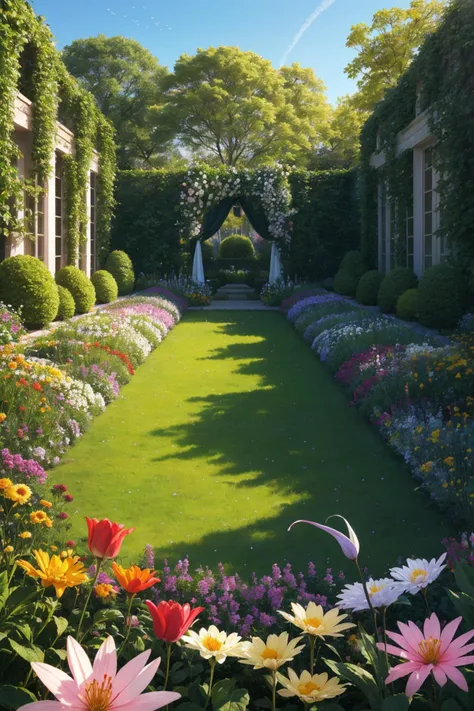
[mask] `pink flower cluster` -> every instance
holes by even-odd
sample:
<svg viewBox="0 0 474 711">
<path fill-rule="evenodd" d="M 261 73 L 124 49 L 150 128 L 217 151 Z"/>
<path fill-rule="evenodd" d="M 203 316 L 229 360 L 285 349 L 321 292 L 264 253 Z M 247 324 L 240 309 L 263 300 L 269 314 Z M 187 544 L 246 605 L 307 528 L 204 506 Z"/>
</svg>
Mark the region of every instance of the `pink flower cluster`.
<svg viewBox="0 0 474 711">
<path fill-rule="evenodd" d="M 141 303 L 137 303 L 130 307 L 127 306 L 119 309 L 114 309 L 114 315 L 145 315 L 149 317 L 154 321 L 159 321 L 164 325 L 167 331 L 171 330 L 175 325 L 175 320 L 169 311 L 155 306 L 151 304 Z"/>
<path fill-rule="evenodd" d="M 4 473 L 17 474 L 27 479 L 34 478 L 40 484 L 44 484 L 47 479 L 47 474 L 41 465 L 35 459 L 24 459 L 20 454 L 13 454 L 6 448 L 1 450 L 1 466 Z"/>
</svg>

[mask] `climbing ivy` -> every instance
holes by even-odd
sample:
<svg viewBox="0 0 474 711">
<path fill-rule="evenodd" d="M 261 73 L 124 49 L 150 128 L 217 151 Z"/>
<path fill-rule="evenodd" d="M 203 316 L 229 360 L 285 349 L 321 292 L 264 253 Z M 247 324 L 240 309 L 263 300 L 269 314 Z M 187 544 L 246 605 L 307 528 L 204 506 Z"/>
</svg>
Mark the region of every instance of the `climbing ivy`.
<svg viewBox="0 0 474 711">
<path fill-rule="evenodd" d="M 388 92 L 384 101 L 379 104 L 362 131 L 361 152 L 360 187 L 362 226 L 362 249 L 369 262 L 374 263 L 377 249 L 377 180 L 385 180 L 391 202 L 395 209 L 396 253 L 398 258 L 403 260 L 405 244 L 405 227 L 404 218 L 410 197 L 409 178 L 413 163 L 411 151 L 397 152 L 397 135 L 416 118 L 417 110 L 426 111 L 431 133 L 436 139 L 436 166 L 440 174 L 438 186 L 440 198 L 440 235 L 447 239 L 452 249 L 452 259 L 462 264 L 474 264 L 474 205 L 472 179 L 474 172 L 474 84 L 472 70 L 474 59 L 474 46 L 472 39 L 474 24 L 474 4 L 469 0 L 455 0 L 449 7 L 439 28 L 427 38 L 409 69 L 402 77 L 397 87 Z M 371 167 L 371 156 L 378 151 L 384 152 L 386 164 L 378 171 Z"/>
<path fill-rule="evenodd" d="M 46 180 L 54 168 L 54 151 L 59 107 L 61 111 L 61 120 L 75 133 L 74 156 L 64 156 L 66 211 L 67 257 L 69 264 L 75 264 L 78 258 L 80 245 L 86 238 L 87 222 L 87 197 L 88 175 L 93 152 L 97 149 L 100 172 L 98 196 L 100 203 L 97 227 L 97 248 L 102 258 L 107 253 L 110 236 L 110 222 L 114 205 L 115 149 L 113 139 L 113 130 L 96 106 L 93 97 L 80 86 L 68 73 L 54 45 L 50 31 L 25 0 L 0 0 L 0 94 L 2 98 L 0 105 L 0 234 L 26 234 L 25 225 L 20 223 L 17 217 L 25 189 L 36 196 Z M 27 180 L 19 178 L 14 163 L 20 152 L 13 140 L 15 95 L 19 90 L 24 49 L 28 49 L 27 81 L 28 93 L 33 103 L 32 130 L 33 135 L 32 158 L 32 174 Z"/>
</svg>

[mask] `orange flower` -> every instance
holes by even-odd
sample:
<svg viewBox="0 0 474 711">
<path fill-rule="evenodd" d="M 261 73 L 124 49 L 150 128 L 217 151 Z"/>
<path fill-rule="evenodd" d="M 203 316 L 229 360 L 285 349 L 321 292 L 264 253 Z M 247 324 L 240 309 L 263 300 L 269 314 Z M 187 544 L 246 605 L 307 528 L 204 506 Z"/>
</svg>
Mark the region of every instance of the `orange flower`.
<svg viewBox="0 0 474 711">
<path fill-rule="evenodd" d="M 149 569 L 140 569 L 137 565 L 133 565 L 126 569 L 114 562 L 112 565 L 113 572 L 120 586 L 129 594 L 133 595 L 143 591 L 160 582 L 160 578 L 154 577 L 156 572 Z"/>
<path fill-rule="evenodd" d="M 0 413 L 0 423 L 2 423 L 7 417 L 8 416 L 4 413 Z"/>
<path fill-rule="evenodd" d="M 41 499 L 39 502 L 40 505 L 47 508 L 51 508 L 53 504 L 47 500 Z"/>
</svg>

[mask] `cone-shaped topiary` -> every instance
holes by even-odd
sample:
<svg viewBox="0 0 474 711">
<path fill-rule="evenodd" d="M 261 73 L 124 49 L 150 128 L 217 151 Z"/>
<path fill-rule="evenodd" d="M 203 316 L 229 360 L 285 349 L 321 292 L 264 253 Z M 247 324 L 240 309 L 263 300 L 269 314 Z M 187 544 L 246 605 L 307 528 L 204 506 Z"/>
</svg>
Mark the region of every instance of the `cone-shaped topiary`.
<svg viewBox="0 0 474 711">
<path fill-rule="evenodd" d="M 364 305 L 376 305 L 378 295 L 383 278 L 383 274 L 382 274 L 376 270 L 371 270 L 364 273 L 358 282 L 356 293 L 356 298 L 358 302 Z"/>
<path fill-rule="evenodd" d="M 135 281 L 135 277 L 132 263 L 126 252 L 119 250 L 115 250 L 109 254 L 105 266 L 106 270 L 112 274 L 118 286 L 118 293 L 120 296 L 128 294 L 133 291 Z"/>
<path fill-rule="evenodd" d="M 394 313 L 396 309 L 397 300 L 406 290 L 417 287 L 418 280 L 413 271 L 405 267 L 396 267 L 389 272 L 382 281 L 379 292 L 377 301 L 382 312 L 387 313 Z"/>
<path fill-rule="evenodd" d="M 360 251 L 354 250 L 350 250 L 344 257 L 339 268 L 348 272 L 357 279 L 360 279 L 366 270 L 367 266 Z"/>
<path fill-rule="evenodd" d="M 351 297 L 355 296 L 358 283 L 358 278 L 354 276 L 344 269 L 340 269 L 337 273 L 334 280 L 334 291 L 339 294 Z"/>
<path fill-rule="evenodd" d="M 26 255 L 17 255 L 6 259 L 0 263 L 0 300 L 21 311 L 21 318 L 28 328 L 42 327 L 54 320 L 58 312 L 59 298 L 54 279 L 44 263 L 34 257 Z"/>
<path fill-rule="evenodd" d="M 66 320 L 74 316 L 75 312 L 75 304 L 74 299 L 70 291 L 66 288 L 60 285 L 55 285 L 58 291 L 59 297 L 59 305 L 57 317 L 58 320 Z"/>
<path fill-rule="evenodd" d="M 254 257 L 255 253 L 253 245 L 251 241 L 247 236 L 237 235 L 231 235 L 223 240 L 220 245 L 219 252 L 219 257 L 226 259 L 250 259 Z"/>
<path fill-rule="evenodd" d="M 416 321 L 419 316 L 419 290 L 414 288 L 406 290 L 398 299 L 396 306 L 396 314 L 398 318 L 409 321 Z"/>
<path fill-rule="evenodd" d="M 55 274 L 56 283 L 68 289 L 72 295 L 75 303 L 75 310 L 77 314 L 89 312 L 95 304 L 96 296 L 94 287 L 86 274 L 76 267 L 71 265 L 62 268 Z"/>
<path fill-rule="evenodd" d="M 421 277 L 419 288 L 419 320 L 425 326 L 433 328 L 450 328 L 455 327 L 463 312 L 465 296 L 465 288 L 458 271 L 452 265 L 444 263 L 429 267 Z"/>
<path fill-rule="evenodd" d="M 96 292 L 97 302 L 102 304 L 111 302 L 117 299 L 118 293 L 118 285 L 111 273 L 105 270 L 100 270 L 91 275 L 91 281 L 94 286 Z"/>
</svg>

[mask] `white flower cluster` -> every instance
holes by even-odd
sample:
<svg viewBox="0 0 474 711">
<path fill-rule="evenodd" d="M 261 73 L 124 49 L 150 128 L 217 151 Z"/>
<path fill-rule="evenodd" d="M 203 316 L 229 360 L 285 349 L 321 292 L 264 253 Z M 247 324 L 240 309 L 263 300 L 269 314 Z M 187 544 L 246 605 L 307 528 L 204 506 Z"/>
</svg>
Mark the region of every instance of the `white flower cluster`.
<svg viewBox="0 0 474 711">
<path fill-rule="evenodd" d="M 288 183 L 288 172 L 279 165 L 272 167 L 267 167 L 254 171 L 239 171 L 234 167 L 228 167 L 224 176 L 217 178 L 209 177 L 204 168 L 191 168 L 187 173 L 180 192 L 180 206 L 181 218 L 177 226 L 185 233 L 194 238 L 200 234 L 205 206 L 216 206 L 223 198 L 251 195 L 260 197 L 269 227 L 269 231 L 274 240 L 282 246 L 290 242 L 291 236 L 288 226 L 288 219 L 294 212 L 290 207 L 291 195 Z"/>
<path fill-rule="evenodd" d="M 103 397 L 100 393 L 96 393 L 88 383 L 68 377 L 62 381 L 59 389 L 61 394 L 72 408 L 92 414 L 98 410 L 103 411 L 106 405 Z"/>
<path fill-rule="evenodd" d="M 312 348 L 319 356 L 322 361 L 327 360 L 329 354 L 338 342 L 347 338 L 383 329 L 387 326 L 388 319 L 384 318 L 378 318 L 373 321 L 361 325 L 349 324 L 339 326 L 335 326 L 324 331 L 315 338 L 313 343 Z"/>
</svg>

